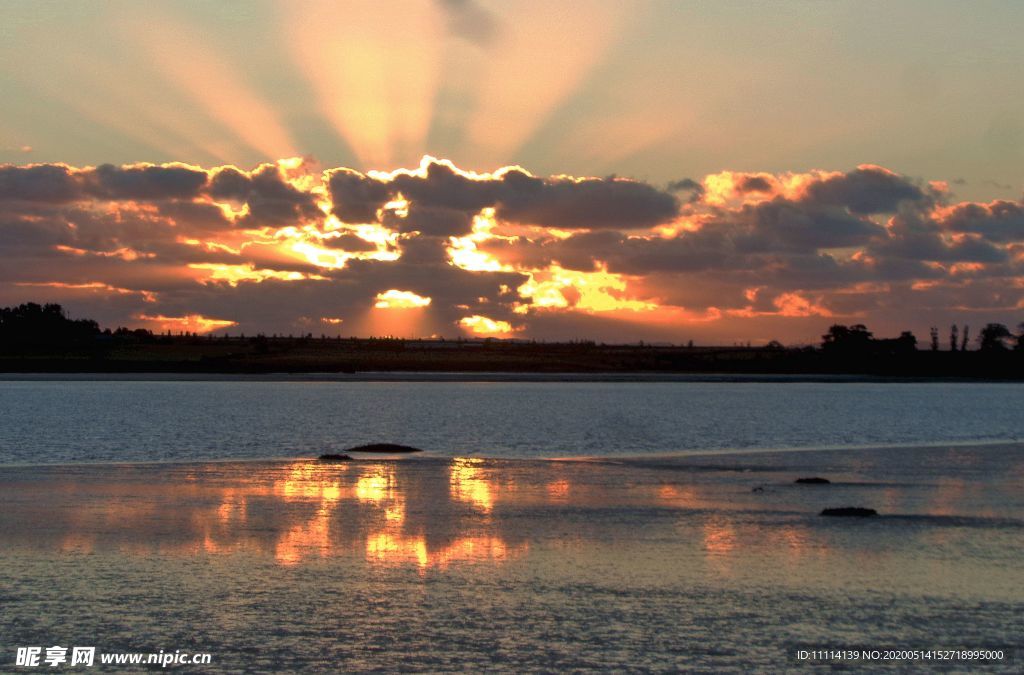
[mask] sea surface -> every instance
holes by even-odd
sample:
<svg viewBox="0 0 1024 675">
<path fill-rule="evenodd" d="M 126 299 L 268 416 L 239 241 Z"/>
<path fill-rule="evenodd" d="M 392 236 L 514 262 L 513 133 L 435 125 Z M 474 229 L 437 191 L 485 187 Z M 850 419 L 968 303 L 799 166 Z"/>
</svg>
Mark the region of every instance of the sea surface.
<svg viewBox="0 0 1024 675">
<path fill-rule="evenodd" d="M 15 466 L 0 469 L 0 670 L 11 672 L 17 646 L 94 646 L 99 653 L 209 652 L 214 660 L 206 668 L 178 667 L 175 672 L 791 672 L 810 668 L 800 650 L 993 650 L 999 660 L 818 660 L 814 663 L 859 672 L 1022 672 L 1024 618 L 1024 451 L 1017 445 L 790 452 L 615 460 L 562 461 L 427 457 L 326 464 L 313 460 Z M 851 505 L 875 508 L 880 516 L 864 519 L 822 518 L 820 509 Z M 794 479 L 825 475 L 831 485 L 796 485 Z"/>
<path fill-rule="evenodd" d="M 559 382 L 0 381 L 0 672 L 13 672 L 17 647 L 95 647 L 98 653 L 210 653 L 208 667 L 178 666 L 176 672 L 800 672 L 817 665 L 849 672 L 1021 672 L 1024 664 L 1024 466 L 1024 386 L 1018 384 L 811 382 Z M 400 457 L 357 456 L 352 462 L 324 463 L 310 457 L 372 440 L 414 444 L 428 452 Z M 896 650 L 903 658 L 807 660 L 800 652 Z M 845 506 L 875 508 L 879 516 L 860 519 L 823 517 L 822 509 Z M 951 650 L 990 650 L 998 660 L 936 659 Z M 828 485 L 796 485 L 800 477 L 825 477 Z M 137 672 L 143 667 L 96 667 L 101 672 Z M 930 659 L 905 657 L 912 650 L 934 654 Z"/>
<path fill-rule="evenodd" d="M 433 455 L 508 458 L 599 457 L 717 451 L 974 443 L 1024 440 L 1024 383 L 735 382 L 731 381 L 670 382 L 268 381 L 0 381 L 0 464 L 245 459 L 313 456 L 371 442 L 395 442 L 423 448 Z"/>
</svg>

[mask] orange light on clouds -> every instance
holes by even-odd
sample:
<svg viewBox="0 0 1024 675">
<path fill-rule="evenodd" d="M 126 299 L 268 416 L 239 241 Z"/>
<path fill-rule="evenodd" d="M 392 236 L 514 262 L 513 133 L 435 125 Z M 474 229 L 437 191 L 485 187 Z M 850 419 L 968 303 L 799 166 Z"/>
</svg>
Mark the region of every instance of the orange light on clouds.
<svg viewBox="0 0 1024 675">
<path fill-rule="evenodd" d="M 431 298 L 422 296 L 410 291 L 392 289 L 387 291 L 377 294 L 374 307 L 380 309 L 407 309 L 428 307 L 431 303 Z"/>
<path fill-rule="evenodd" d="M 498 237 L 492 232 L 496 225 L 494 208 L 485 208 L 473 218 L 471 234 L 461 237 L 449 237 L 449 244 L 447 251 L 452 265 L 468 271 L 493 272 L 514 270 L 511 266 L 502 263 L 490 253 L 478 249 L 476 244 Z"/>
<path fill-rule="evenodd" d="M 128 247 L 123 247 L 110 251 L 97 251 L 79 248 L 63 245 L 56 245 L 53 249 L 76 256 L 92 256 L 112 258 L 117 258 L 129 262 L 143 258 L 156 258 L 155 254 L 147 252 L 140 252 Z"/>
<path fill-rule="evenodd" d="M 605 312 L 618 310 L 651 311 L 658 309 L 657 303 L 628 298 L 626 279 L 621 275 L 607 272 L 607 266 L 602 264 L 597 272 L 584 272 L 566 269 L 554 263 L 549 269 L 530 272 L 530 278 L 518 288 L 519 296 L 532 302 L 518 305 L 514 311 L 524 315 L 534 308 L 570 308 L 591 312 Z"/>
<path fill-rule="evenodd" d="M 204 271 L 208 274 L 202 282 L 223 281 L 234 287 L 243 282 L 260 282 L 270 279 L 285 281 L 312 280 L 326 280 L 324 276 L 303 273 L 296 271 L 285 271 L 266 269 L 258 269 L 252 263 L 232 265 L 215 263 L 193 263 L 188 266 L 193 269 Z"/>
<path fill-rule="evenodd" d="M 146 303 L 156 302 L 156 294 L 146 290 L 136 290 L 119 287 L 100 282 L 67 283 L 63 282 L 16 282 L 14 286 L 25 287 L 52 288 L 56 289 L 84 291 L 98 293 L 123 295 L 132 294 L 139 294 Z"/>
<path fill-rule="evenodd" d="M 472 334 L 480 336 L 494 336 L 507 335 L 517 331 L 509 322 L 501 320 L 494 320 L 484 316 L 478 315 L 473 315 L 459 320 L 458 325 Z"/>
<path fill-rule="evenodd" d="M 160 315 L 153 315 L 139 314 L 136 318 L 149 324 L 151 329 L 155 331 L 180 331 L 200 333 L 207 333 L 212 331 L 237 325 L 236 321 L 210 318 L 197 314 L 175 317 Z"/>
</svg>

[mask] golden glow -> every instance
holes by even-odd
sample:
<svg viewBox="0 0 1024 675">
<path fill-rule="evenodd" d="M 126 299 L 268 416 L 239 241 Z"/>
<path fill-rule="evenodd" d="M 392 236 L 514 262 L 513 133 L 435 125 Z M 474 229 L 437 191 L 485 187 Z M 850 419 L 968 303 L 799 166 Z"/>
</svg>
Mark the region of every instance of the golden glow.
<svg viewBox="0 0 1024 675">
<path fill-rule="evenodd" d="M 568 503 L 570 488 L 570 484 L 566 479 L 561 479 L 550 483 L 546 487 L 547 496 L 549 501 L 553 503 Z"/>
<path fill-rule="evenodd" d="M 159 332 L 168 331 L 181 331 L 199 333 L 207 333 L 212 331 L 237 325 L 237 322 L 229 320 L 208 318 L 198 314 L 176 317 L 172 317 L 161 315 L 152 316 L 140 313 L 136 318 L 149 324 L 152 330 Z"/>
<path fill-rule="evenodd" d="M 423 568 L 429 565 L 429 555 L 427 550 L 426 541 L 422 536 L 404 536 L 399 532 L 384 530 L 368 536 L 366 543 L 366 557 L 372 561 L 381 563 L 394 564 L 411 563 Z"/>
<path fill-rule="evenodd" d="M 310 0 L 284 5 L 285 40 L 318 99 L 320 114 L 330 122 L 364 167 L 397 165 L 415 158 L 423 151 L 431 121 L 440 72 L 440 50 L 444 33 L 443 14 L 437 3 L 427 0 L 410 0 L 402 2 L 356 2 L 338 3 L 328 0 Z"/>
<path fill-rule="evenodd" d="M 570 308 L 590 312 L 605 312 L 617 310 L 650 311 L 658 309 L 658 304 L 627 298 L 627 282 L 622 275 L 607 272 L 607 267 L 602 264 L 597 272 L 583 272 L 565 269 L 556 264 L 545 270 L 529 272 L 530 279 L 518 288 L 519 296 L 531 302 L 518 305 L 514 310 L 518 313 L 525 314 L 535 308 Z"/>
<path fill-rule="evenodd" d="M 490 253 L 478 249 L 477 244 L 496 237 L 493 231 L 496 225 L 494 208 L 485 208 L 473 218 L 471 234 L 461 237 L 449 237 L 449 244 L 447 251 L 452 265 L 468 271 L 494 272 L 505 271 L 513 271 L 512 267 L 501 263 Z"/>
<path fill-rule="evenodd" d="M 496 3 L 488 6 L 500 24 L 501 34 L 497 44 L 482 53 L 473 45 L 451 44 L 449 56 L 461 66 L 446 73 L 446 83 L 460 97 L 475 102 L 467 119 L 453 119 L 449 122 L 465 134 L 468 155 L 477 163 L 492 163 L 516 155 L 518 151 L 564 102 L 576 94 L 591 72 L 620 39 L 630 18 L 639 14 L 640 6 L 620 3 L 552 3 L 541 0 L 524 0 L 514 3 Z"/>
<path fill-rule="evenodd" d="M 272 488 L 273 492 L 288 501 L 309 501 L 317 503 L 318 507 L 312 518 L 306 522 L 295 525 L 283 534 L 275 546 L 275 558 L 279 564 L 287 566 L 298 564 L 305 556 L 316 555 L 326 558 L 332 551 L 334 546 L 330 530 L 333 515 L 343 495 L 339 481 L 323 470 L 323 466 L 307 462 L 295 462 L 284 480 L 275 482 Z"/>
<path fill-rule="evenodd" d="M 62 245 L 58 245 L 53 248 L 59 251 L 73 255 L 80 256 L 92 256 L 116 258 L 129 262 L 137 260 L 141 258 L 156 258 L 155 254 L 147 252 L 140 252 L 128 247 L 123 247 L 110 251 L 97 251 L 78 248 Z"/>
<path fill-rule="evenodd" d="M 478 315 L 473 315 L 459 320 L 459 326 L 475 335 L 484 336 L 495 336 L 512 334 L 515 330 L 509 322 L 501 320 L 493 320 L 487 317 Z"/>
<path fill-rule="evenodd" d="M 380 209 L 377 212 L 378 220 L 382 220 L 385 214 L 389 212 L 400 218 L 407 218 L 409 211 L 409 203 L 400 193 L 395 199 L 388 202 Z"/>
<path fill-rule="evenodd" d="M 382 468 L 362 473 L 357 480 L 355 491 L 356 498 L 362 501 L 379 502 L 393 496 L 394 475 L 392 471 Z"/>
<path fill-rule="evenodd" d="M 815 182 L 844 175 L 839 172 L 812 171 L 803 173 L 786 172 L 781 174 L 724 171 L 704 177 L 703 181 L 704 191 L 703 201 L 709 205 L 717 207 L 735 207 L 767 201 L 779 196 L 789 199 L 799 199 L 804 196 L 808 186 Z M 768 189 L 751 189 L 748 183 L 753 180 L 757 181 L 758 188 L 765 184 Z"/>
<path fill-rule="evenodd" d="M 325 280 L 326 277 L 293 271 L 285 271 L 266 269 L 257 269 L 252 263 L 232 265 L 213 263 L 191 263 L 189 268 L 209 272 L 203 282 L 223 281 L 232 286 L 236 286 L 242 282 L 254 282 L 258 283 L 269 279 L 285 281 L 311 280 Z"/>
<path fill-rule="evenodd" d="M 303 228 L 289 227 L 282 228 L 274 234 L 275 239 L 292 240 L 286 247 L 292 252 L 299 254 L 299 257 L 319 267 L 327 269 L 341 269 L 352 259 L 387 261 L 397 260 L 401 255 L 396 249 L 399 235 L 379 225 L 373 224 L 344 225 L 334 215 L 326 217 L 325 232 L 321 232 L 311 225 Z M 352 234 L 376 246 L 376 250 L 368 251 L 347 251 L 335 248 L 328 248 L 321 245 L 322 241 L 340 237 L 345 234 Z"/>
<path fill-rule="evenodd" d="M 756 310 L 752 305 L 741 309 L 729 309 L 726 313 L 731 316 L 750 318 L 764 316 L 802 317 L 817 316 L 828 317 L 833 315 L 822 303 L 820 299 L 814 300 L 796 292 L 778 294 L 772 301 L 777 311 L 768 311 Z M 746 289 L 745 296 L 750 302 L 754 302 L 760 289 Z"/>
<path fill-rule="evenodd" d="M 15 282 L 14 286 L 24 287 L 53 288 L 67 290 L 77 290 L 124 295 L 131 294 L 140 294 L 144 302 L 151 303 L 156 302 L 157 296 L 154 292 L 143 290 L 136 290 L 118 287 L 99 282 L 67 283 L 55 281 L 51 282 Z"/>
<path fill-rule="evenodd" d="M 214 42 L 195 38 L 201 31 L 169 13 L 153 14 L 159 11 L 157 7 L 147 7 L 145 14 L 126 19 L 123 24 L 123 36 L 134 42 L 138 53 L 149 58 L 154 67 L 207 114 L 264 158 L 289 157 L 298 154 L 294 142 L 271 106 L 246 84 L 245 71 L 232 65 L 226 55 L 218 51 Z"/>
<path fill-rule="evenodd" d="M 470 504 L 487 513 L 493 509 L 494 499 L 490 480 L 485 470 L 481 468 L 482 460 L 469 458 L 455 458 L 452 463 L 450 470 L 450 489 L 451 495 L 455 500 Z"/>
<path fill-rule="evenodd" d="M 431 298 L 422 296 L 410 291 L 392 289 L 378 294 L 377 293 L 375 307 L 381 309 L 398 309 L 421 308 L 431 305 Z"/>
</svg>

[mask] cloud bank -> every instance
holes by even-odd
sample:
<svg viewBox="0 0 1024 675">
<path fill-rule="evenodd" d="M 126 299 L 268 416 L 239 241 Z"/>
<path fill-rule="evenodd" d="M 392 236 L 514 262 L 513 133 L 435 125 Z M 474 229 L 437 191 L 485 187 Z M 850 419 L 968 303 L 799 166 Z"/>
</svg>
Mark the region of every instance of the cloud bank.
<svg viewBox="0 0 1024 675">
<path fill-rule="evenodd" d="M 858 321 L 882 331 L 917 330 L 956 321 L 1017 323 L 1024 312 L 1024 201 L 960 202 L 943 182 L 927 182 L 872 165 L 837 171 L 772 174 L 727 171 L 697 179 L 686 176 L 663 187 L 620 177 L 535 176 L 520 166 L 480 174 L 428 157 L 415 169 L 361 172 L 342 167 L 325 169 L 308 159 L 287 159 L 247 169 L 231 166 L 208 168 L 182 164 L 75 167 L 62 164 L 0 165 L 0 303 L 11 304 L 31 299 L 61 302 L 77 315 L 95 317 L 104 325 L 144 326 L 160 330 L 424 336 L 487 335 L 557 339 L 584 337 L 605 340 L 810 341 L 831 321 Z"/>
</svg>

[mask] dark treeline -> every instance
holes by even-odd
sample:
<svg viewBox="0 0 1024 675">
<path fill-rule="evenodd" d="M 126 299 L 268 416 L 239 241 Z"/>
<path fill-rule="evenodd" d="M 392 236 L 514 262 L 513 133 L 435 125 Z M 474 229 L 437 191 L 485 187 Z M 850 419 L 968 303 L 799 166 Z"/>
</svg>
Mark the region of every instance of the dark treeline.
<svg viewBox="0 0 1024 675">
<path fill-rule="evenodd" d="M 989 323 L 969 341 L 970 327 L 951 326 L 947 350 L 937 328 L 931 329 L 928 343 L 922 346 L 909 330 L 893 338 L 878 338 L 863 324 L 830 326 L 819 346 L 787 347 L 776 341 L 760 347 L 644 344 L 601 344 L 585 340 L 555 343 L 530 340 L 355 338 L 301 336 L 157 334 L 144 329 L 102 329 L 94 320 L 70 318 L 60 305 L 29 303 L 0 310 L 0 372 L 143 372 L 230 373 L 398 371 L 452 372 L 680 373 L 842 375 L 925 378 L 1024 379 L 1024 323 L 1015 332 L 1003 324 Z"/>
</svg>

